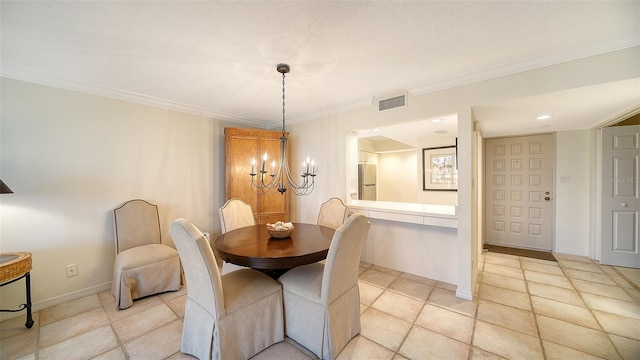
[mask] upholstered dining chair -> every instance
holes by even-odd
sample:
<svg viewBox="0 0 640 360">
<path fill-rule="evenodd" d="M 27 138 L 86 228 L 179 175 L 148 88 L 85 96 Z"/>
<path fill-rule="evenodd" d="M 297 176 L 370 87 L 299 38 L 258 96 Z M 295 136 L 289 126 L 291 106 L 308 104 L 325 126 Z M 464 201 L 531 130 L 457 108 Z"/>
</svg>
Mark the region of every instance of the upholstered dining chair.
<svg viewBox="0 0 640 360">
<path fill-rule="evenodd" d="M 186 219 L 177 219 L 171 224 L 170 233 L 183 263 L 187 285 L 187 298 L 185 308 L 181 351 L 201 359 L 248 359 L 275 343 L 284 340 L 283 305 L 281 285 L 268 276 L 258 271 L 250 269 L 243 269 L 221 276 L 211 247 L 200 231 Z"/>
<path fill-rule="evenodd" d="M 221 231 L 223 234 L 238 228 L 255 225 L 255 221 L 253 215 L 252 207 L 239 199 L 229 199 L 223 206 L 218 209 L 219 216 L 221 227 Z M 230 272 L 245 268 L 228 262 L 222 262 L 222 274 L 226 274 Z"/>
<path fill-rule="evenodd" d="M 317 225 L 333 228 L 331 229 L 338 229 L 344 222 L 348 216 L 348 208 L 341 199 L 336 197 L 332 197 L 321 205 L 318 217 Z"/>
<path fill-rule="evenodd" d="M 360 318 L 360 300 L 358 284 L 358 273 L 361 253 L 370 225 L 366 217 L 360 213 L 349 217 L 345 223 L 335 231 L 325 264 L 320 262 L 297 267 L 287 272 L 278 279 L 283 287 L 286 335 L 314 353 L 321 359 L 334 359 L 352 338 L 359 334 L 361 329 Z"/>
<path fill-rule="evenodd" d="M 162 243 L 158 211 L 157 206 L 141 199 L 135 199 L 126 202 L 117 208 L 113 210 L 115 231 L 116 253 L 111 290 L 116 300 L 116 309 L 124 309 L 133 305 L 133 300 L 150 295 L 170 291 L 180 290 L 181 282 L 181 266 L 178 253 L 175 249 Z"/>
</svg>

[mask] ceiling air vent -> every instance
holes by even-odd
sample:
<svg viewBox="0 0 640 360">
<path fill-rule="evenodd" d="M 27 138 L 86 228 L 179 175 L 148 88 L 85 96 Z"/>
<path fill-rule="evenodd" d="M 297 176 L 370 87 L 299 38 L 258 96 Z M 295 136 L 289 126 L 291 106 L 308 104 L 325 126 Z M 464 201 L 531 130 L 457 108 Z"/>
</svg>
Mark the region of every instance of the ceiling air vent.
<svg viewBox="0 0 640 360">
<path fill-rule="evenodd" d="M 379 100 L 379 111 L 389 110 L 390 109 L 400 107 L 405 107 L 406 105 L 406 95 L 401 95 L 399 96 L 398 96 L 382 100 Z"/>
</svg>

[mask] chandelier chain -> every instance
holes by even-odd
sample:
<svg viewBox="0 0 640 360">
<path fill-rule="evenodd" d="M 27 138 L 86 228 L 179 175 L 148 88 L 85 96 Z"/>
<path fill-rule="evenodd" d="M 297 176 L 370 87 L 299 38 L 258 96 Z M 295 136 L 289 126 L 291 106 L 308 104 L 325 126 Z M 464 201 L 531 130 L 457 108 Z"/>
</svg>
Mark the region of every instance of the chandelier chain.
<svg viewBox="0 0 640 360">
<path fill-rule="evenodd" d="M 285 132 L 285 73 L 282 73 L 282 118 L 283 118 L 282 123 L 282 129 L 283 135 Z"/>
</svg>

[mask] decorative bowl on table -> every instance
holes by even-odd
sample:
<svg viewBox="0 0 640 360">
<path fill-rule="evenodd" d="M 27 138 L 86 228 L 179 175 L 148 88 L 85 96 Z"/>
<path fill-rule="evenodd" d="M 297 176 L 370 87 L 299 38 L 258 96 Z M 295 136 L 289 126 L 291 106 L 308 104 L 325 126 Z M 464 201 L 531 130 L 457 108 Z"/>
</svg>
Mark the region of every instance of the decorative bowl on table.
<svg viewBox="0 0 640 360">
<path fill-rule="evenodd" d="M 267 223 L 266 228 L 269 234 L 272 238 L 276 238 L 280 239 L 289 237 L 295 228 L 291 222 L 285 222 L 279 221 L 273 224 Z"/>
</svg>

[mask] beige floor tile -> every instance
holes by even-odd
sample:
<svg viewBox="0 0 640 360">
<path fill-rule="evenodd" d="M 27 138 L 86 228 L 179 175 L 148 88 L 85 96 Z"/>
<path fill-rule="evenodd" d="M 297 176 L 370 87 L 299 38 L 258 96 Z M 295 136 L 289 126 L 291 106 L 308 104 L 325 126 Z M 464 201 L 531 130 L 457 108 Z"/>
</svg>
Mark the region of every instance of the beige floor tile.
<svg viewBox="0 0 640 360">
<path fill-rule="evenodd" d="M 435 286 L 437 288 L 446 290 L 454 292 L 456 291 L 457 287 L 456 285 L 448 283 L 438 281 Z"/>
<path fill-rule="evenodd" d="M 148 360 L 163 359 L 175 353 L 180 351 L 181 340 L 183 324 L 181 320 L 177 320 L 173 322 L 124 344 L 124 346 L 131 360 Z"/>
<path fill-rule="evenodd" d="M 399 347 L 409 331 L 411 327 L 411 323 L 399 319 L 373 308 L 369 308 L 361 317 L 361 335 L 391 350 L 396 351 Z"/>
<path fill-rule="evenodd" d="M 536 325 L 534 316 L 532 312 L 519 309 L 508 306 L 487 301 L 481 300 L 478 305 L 477 320 L 497 325 L 532 336 L 538 336 L 537 326 Z"/>
<path fill-rule="evenodd" d="M 627 301 L 634 301 L 634 299 L 622 288 L 616 285 L 608 285 L 597 283 L 576 279 L 572 279 L 571 281 L 578 292 L 582 292 L 605 296 Z"/>
<path fill-rule="evenodd" d="M 165 304 L 161 304 L 144 311 L 136 313 L 130 317 L 113 322 L 113 327 L 121 342 L 127 342 L 174 321 L 178 319 L 175 313 Z"/>
<path fill-rule="evenodd" d="M 393 316 L 413 324 L 424 304 L 424 302 L 416 299 L 401 295 L 397 293 L 386 290 L 371 306 L 371 307 L 389 314 Z"/>
<path fill-rule="evenodd" d="M 361 316 L 364 312 L 365 311 L 370 307 L 366 305 L 365 305 L 361 303 L 360 302 L 360 307 L 359 312 Z"/>
<path fill-rule="evenodd" d="M 115 306 L 115 299 L 113 295 L 110 290 L 106 290 L 97 294 L 99 298 L 99 299 L 105 308 L 105 309 L 109 309 Z"/>
<path fill-rule="evenodd" d="M 608 274 L 611 279 L 619 286 L 625 289 L 633 289 L 634 287 L 633 283 L 629 280 L 629 281 L 622 276 L 616 273 L 617 274 Z"/>
<path fill-rule="evenodd" d="M 360 303 L 369 306 L 384 292 L 384 289 L 377 286 L 375 286 L 363 281 L 359 281 L 358 283 L 360 295 Z"/>
<path fill-rule="evenodd" d="M 276 359 L 305 360 L 309 360 L 309 357 L 308 357 L 286 341 L 282 341 L 273 345 L 254 356 L 250 360 L 269 360 Z"/>
<path fill-rule="evenodd" d="M 528 270 L 540 273 L 544 273 L 554 275 L 560 276 L 564 276 L 562 270 L 557 264 L 553 265 L 545 264 L 536 262 L 528 261 L 522 261 L 522 267 L 524 270 Z"/>
<path fill-rule="evenodd" d="M 186 286 L 181 286 L 180 290 L 174 291 L 170 291 L 159 294 L 158 296 L 162 301 L 167 302 L 173 299 L 179 297 L 184 296 L 188 293 L 187 292 Z"/>
<path fill-rule="evenodd" d="M 486 264 L 490 264 L 506 266 L 516 268 L 520 268 L 521 266 L 519 259 L 516 257 L 510 257 L 490 256 L 486 256 L 485 258 L 485 266 L 487 265 Z"/>
<path fill-rule="evenodd" d="M 633 283 L 634 283 L 637 288 L 640 288 L 640 269 L 621 267 L 616 266 L 615 269 L 620 273 L 627 279 Z"/>
<path fill-rule="evenodd" d="M 102 354 L 96 357 L 91 359 L 92 360 L 126 360 L 126 357 L 120 346 L 117 347 Z"/>
<path fill-rule="evenodd" d="M 577 279 L 582 280 L 604 284 L 609 285 L 617 285 L 607 274 L 603 273 L 596 273 L 588 271 L 573 269 L 566 268 L 564 270 L 568 278 L 573 279 Z"/>
<path fill-rule="evenodd" d="M 624 289 L 627 293 L 634 301 L 639 302 L 640 302 L 640 290 L 632 289 Z"/>
<path fill-rule="evenodd" d="M 0 340 L 0 359 L 15 359 L 37 352 L 38 328 L 34 325 L 30 331 L 17 332 L 12 332 L 14 336 L 5 337 Z M 10 319 L 2 322 L 2 329 L 4 330 L 5 326 L 9 324 Z M 20 317 L 20 324 L 25 330 L 24 323 L 24 318 Z"/>
<path fill-rule="evenodd" d="M 481 321 L 477 321 L 473 341 L 473 345 L 483 350 L 503 357 L 509 359 L 521 359 L 526 360 L 543 359 L 543 355 L 539 340 L 538 338 Z"/>
<path fill-rule="evenodd" d="M 53 345 L 63 341 L 85 333 L 108 324 L 109 322 L 104 310 L 100 307 L 95 309 L 84 312 L 47 325 L 42 325 L 40 328 L 39 348 L 42 349 Z"/>
<path fill-rule="evenodd" d="M 32 353 L 16 359 L 15 360 L 37 360 L 36 357 L 36 353 Z M 7 359 L 9 360 L 13 360 L 14 359 Z"/>
<path fill-rule="evenodd" d="M 528 270 L 524 270 L 526 281 L 545 284 L 568 289 L 573 289 L 573 286 L 567 278 L 563 276 L 559 276 L 543 273 Z"/>
<path fill-rule="evenodd" d="M 463 343 L 431 331 L 422 328 L 418 326 L 414 326 L 411 330 L 402 346 L 398 352 L 403 356 L 410 359 L 467 359 L 470 349 L 469 345 Z"/>
<path fill-rule="evenodd" d="M 528 288 L 531 295 L 545 298 L 555 300 L 574 305 L 580 306 L 584 306 L 584 303 L 576 291 L 572 289 L 568 289 L 540 283 L 532 282 L 528 282 Z"/>
<path fill-rule="evenodd" d="M 536 315 L 536 317 L 540 333 L 542 339 L 593 355 L 599 356 L 608 359 L 620 359 L 604 332 L 592 329 L 540 315 Z"/>
<path fill-rule="evenodd" d="M 631 318 L 640 319 L 640 304 L 634 302 L 630 302 L 586 293 L 582 293 L 582 297 L 587 306 L 595 310 L 599 310 Z"/>
<path fill-rule="evenodd" d="M 561 302 L 534 296 L 531 299 L 533 307 L 535 313 L 562 320 L 578 325 L 587 327 L 598 330 L 602 330 L 601 329 L 596 320 L 588 309 L 584 307 L 568 304 Z"/>
<path fill-rule="evenodd" d="M 470 316 L 474 316 L 476 311 L 477 303 L 476 301 L 471 301 L 462 299 L 455 296 L 455 292 L 439 288 L 435 288 L 432 292 L 427 302 L 457 312 Z"/>
<path fill-rule="evenodd" d="M 543 341 L 543 345 L 546 357 L 546 359 L 551 360 L 564 360 L 568 359 L 585 360 L 600 360 L 603 358 L 595 356 L 573 349 L 557 344 L 547 341 Z"/>
<path fill-rule="evenodd" d="M 520 258 L 519 257 L 515 255 L 507 254 L 496 252 L 491 252 L 487 251 L 486 253 L 485 251 L 485 262 L 486 260 L 486 259 L 498 257 L 501 258 L 505 258 L 518 260 Z"/>
<path fill-rule="evenodd" d="M 482 277 L 481 283 L 510 290 L 526 293 L 527 291 L 526 284 L 524 280 L 497 274 L 485 273 Z"/>
<path fill-rule="evenodd" d="M 370 269 L 375 270 L 384 273 L 389 274 L 395 277 L 399 276 L 401 273 L 401 272 L 396 270 L 385 267 L 380 266 L 376 265 L 372 265 Z"/>
<path fill-rule="evenodd" d="M 525 257 L 520 257 L 521 263 L 524 261 L 528 262 L 532 262 L 541 264 L 546 265 L 557 267 L 558 266 L 558 262 L 556 261 L 540 259 Z"/>
<path fill-rule="evenodd" d="M 510 306 L 531 312 L 531 305 L 529 297 L 526 293 L 519 292 L 483 284 L 480 288 L 479 297 L 482 299 Z"/>
<path fill-rule="evenodd" d="M 640 320 L 597 310 L 593 310 L 593 313 L 604 330 L 608 333 L 619 335 L 638 340 L 640 340 Z"/>
<path fill-rule="evenodd" d="M 400 277 L 388 288 L 398 293 L 424 302 L 427 299 L 434 287 L 423 283 L 414 281 L 406 278 Z"/>
<path fill-rule="evenodd" d="M 476 347 L 472 347 L 471 349 L 470 360 L 501 360 L 506 358 L 504 358 L 499 356 L 488 352 L 483 350 Z"/>
<path fill-rule="evenodd" d="M 393 275 L 386 273 L 371 268 L 359 275 L 359 280 L 366 282 L 373 285 L 376 285 L 383 288 L 387 288 L 391 283 L 397 279 L 398 275 Z"/>
<path fill-rule="evenodd" d="M 636 360 L 640 358 L 640 341 L 614 335 L 610 335 L 611 340 L 623 359 L 628 360 Z"/>
<path fill-rule="evenodd" d="M 42 348 L 39 352 L 39 358 L 44 359 L 53 360 L 57 359 L 66 360 L 78 359 L 79 360 L 92 358 L 118 346 L 118 341 L 110 326 L 106 325 L 80 334 L 80 335 L 73 337 L 48 347 Z"/>
<path fill-rule="evenodd" d="M 468 316 L 428 304 L 426 304 L 416 320 L 415 324 L 427 329 L 462 342 L 466 344 L 470 344 L 474 322 L 473 317 Z"/>
<path fill-rule="evenodd" d="M 573 269 L 592 272 L 597 273 L 604 273 L 601 269 L 596 263 L 590 262 L 577 261 L 560 259 L 558 262 L 561 267 L 567 269 Z"/>
<path fill-rule="evenodd" d="M 368 360 L 372 359 L 389 360 L 394 358 L 394 353 L 386 348 L 361 336 L 357 336 L 356 338 L 352 339 L 340 353 L 335 360 Z M 276 359 L 289 359 L 286 357 L 280 357 Z M 275 359 L 277 358 L 270 358 Z"/>
<path fill-rule="evenodd" d="M 165 359 L 168 360 L 197 360 L 197 358 L 193 356 L 184 353 L 178 352 Z M 281 359 L 279 358 L 274 358 L 274 360 L 277 359 Z M 309 359 L 310 358 L 306 358 L 305 360 Z M 294 360 L 296 360 L 295 357 Z"/>
<path fill-rule="evenodd" d="M 77 314 L 97 308 L 102 308 L 102 305 L 97 295 L 92 295 L 44 309 L 40 313 L 40 321 L 41 325 L 49 324 Z"/>
<path fill-rule="evenodd" d="M 426 285 L 434 287 L 436 285 L 437 281 L 435 280 L 416 275 L 407 273 L 402 273 L 400 276 L 401 279 L 406 279 L 410 280 Z"/>
<path fill-rule="evenodd" d="M 26 328 L 25 324 L 26 320 L 26 314 L 22 314 L 19 316 L 8 319 L 0 322 L 0 339 L 11 337 L 17 335 L 26 335 L 36 333 L 37 335 L 40 324 L 39 318 L 40 316 L 40 311 L 32 312 L 32 318 L 34 321 L 32 328 Z"/>
<path fill-rule="evenodd" d="M 186 294 L 172 299 L 166 302 L 166 303 L 179 318 L 184 318 L 184 317 L 187 296 Z"/>
<path fill-rule="evenodd" d="M 524 279 L 522 270 L 519 267 L 517 268 L 489 263 L 485 263 L 484 273 L 490 273 L 512 277 L 518 279 Z"/>
<path fill-rule="evenodd" d="M 562 260 L 560 259 L 567 260 L 576 261 L 588 263 L 592 263 L 594 262 L 590 259 L 584 256 L 580 256 L 576 255 L 559 253 L 553 253 L 554 257 L 558 260 Z"/>
<path fill-rule="evenodd" d="M 129 317 L 136 313 L 141 312 L 158 305 L 163 304 L 159 297 L 155 296 L 152 296 L 141 299 L 135 300 L 132 306 L 126 309 L 117 310 L 112 306 L 104 308 L 110 321 L 117 321 L 121 319 Z"/>
</svg>

